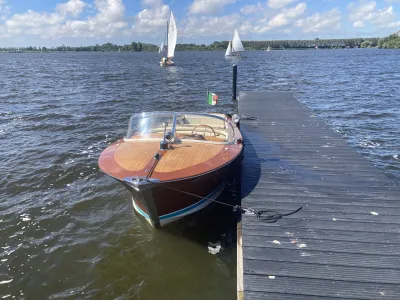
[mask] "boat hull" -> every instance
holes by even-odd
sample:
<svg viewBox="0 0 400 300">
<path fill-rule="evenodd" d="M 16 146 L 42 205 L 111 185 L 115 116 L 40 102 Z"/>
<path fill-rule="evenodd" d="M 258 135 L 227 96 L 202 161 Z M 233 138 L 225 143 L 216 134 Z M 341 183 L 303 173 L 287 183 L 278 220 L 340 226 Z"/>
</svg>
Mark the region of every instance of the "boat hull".
<svg viewBox="0 0 400 300">
<path fill-rule="evenodd" d="M 173 61 L 169 61 L 165 62 L 165 63 L 161 61 L 160 64 L 160 66 L 164 67 L 175 66 L 175 63 Z"/>
<path fill-rule="evenodd" d="M 158 132 L 149 134 L 144 138 L 139 135 L 128 134 L 129 138 L 121 139 L 110 145 L 102 152 L 99 158 L 99 167 L 105 173 L 123 183 L 131 193 L 135 210 L 147 219 L 156 228 L 199 210 L 206 206 L 219 196 L 223 189 L 223 185 L 230 172 L 231 166 L 240 159 L 243 149 L 243 143 L 241 133 L 237 126 L 228 115 L 218 116 L 203 114 L 186 114 L 184 121 L 190 125 L 180 124 L 176 126 L 178 114 L 174 113 L 173 127 L 175 131 L 177 140 L 168 143 L 166 149 L 164 141 L 160 142 Z M 214 133 L 210 135 L 203 134 L 195 135 L 190 133 L 200 126 L 211 127 Z M 199 124 L 207 124 L 208 121 L 215 127 L 216 133 L 212 126 Z"/>
<path fill-rule="evenodd" d="M 219 169 L 205 174 L 190 178 L 167 182 L 150 183 L 139 188 L 131 186 L 125 182 L 123 182 L 132 195 L 133 206 L 135 210 L 155 227 L 160 227 L 200 210 L 208 205 L 220 195 L 225 186 L 225 180 L 230 168 L 231 163 Z"/>
</svg>

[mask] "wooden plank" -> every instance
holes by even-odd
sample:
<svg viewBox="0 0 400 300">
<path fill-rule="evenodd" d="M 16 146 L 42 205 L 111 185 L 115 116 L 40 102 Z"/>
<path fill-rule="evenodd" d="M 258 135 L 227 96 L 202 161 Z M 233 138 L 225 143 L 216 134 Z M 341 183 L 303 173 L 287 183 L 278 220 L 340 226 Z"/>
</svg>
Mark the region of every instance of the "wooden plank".
<svg viewBox="0 0 400 300">
<path fill-rule="evenodd" d="M 320 297 L 338 297 L 350 299 L 377 300 L 375 299 L 388 299 L 397 300 L 400 293 L 400 285 L 396 284 L 389 284 L 349 281 L 337 281 L 329 278 L 323 279 L 284 277 L 277 276 L 273 279 L 263 275 L 246 275 L 247 281 L 245 284 L 245 299 L 249 299 L 246 295 L 246 291 L 254 291 L 270 293 L 283 293 L 295 295 L 299 295 L 309 297 L 313 296 Z"/>
<path fill-rule="evenodd" d="M 307 228 L 296 227 L 294 228 L 289 228 L 282 226 L 270 226 L 267 231 L 264 227 L 259 228 L 258 224 L 249 224 L 245 227 L 248 230 L 246 235 L 252 236 L 255 235 L 259 235 L 269 237 L 274 239 L 285 238 L 289 237 L 295 239 L 316 239 L 329 242 L 340 241 L 351 241 L 369 243 L 383 243 L 400 244 L 400 233 L 380 232 L 359 231 L 352 228 L 344 230 L 340 230 L 332 228 L 327 229 Z"/>
<path fill-rule="evenodd" d="M 171 172 L 183 169 L 206 162 L 217 155 L 226 145 L 213 144 L 191 143 L 186 142 L 182 144 L 173 145 L 173 150 L 168 151 L 162 158 L 155 168 L 155 172 Z M 125 169 L 131 171 L 138 171 L 143 169 L 149 161 L 151 161 L 159 149 L 159 142 L 147 141 L 133 142 L 125 142 L 120 144 L 114 155 L 116 162 Z"/>
<path fill-rule="evenodd" d="M 193 143 L 184 143 L 182 144 L 173 145 L 173 150 L 169 150 L 162 158 L 155 169 L 155 172 L 171 172 L 183 169 L 206 162 L 217 155 L 226 145 L 211 144 Z"/>
<path fill-rule="evenodd" d="M 286 262 L 289 266 L 293 262 L 298 262 L 319 264 L 327 266 L 327 268 L 331 266 L 346 266 L 359 267 L 361 273 L 364 268 L 371 268 L 378 269 L 383 268 L 388 269 L 392 268 L 397 269 L 400 264 L 400 256 L 396 255 L 366 255 L 363 253 L 326 252 L 322 252 L 318 250 L 302 249 L 269 248 L 268 249 L 264 248 L 253 247 L 250 245 L 244 245 L 243 249 L 246 259 L 263 260 L 270 260 Z"/>
<path fill-rule="evenodd" d="M 400 224 L 394 223 L 390 223 L 370 222 L 366 221 L 364 222 L 350 219 L 337 221 L 329 220 L 320 220 L 312 218 L 298 218 L 292 217 L 283 219 L 276 223 L 269 223 L 261 222 L 257 219 L 246 216 L 243 220 L 245 220 L 246 224 L 242 229 L 243 235 L 247 235 L 247 224 L 252 225 L 256 225 L 256 223 L 261 230 L 267 230 L 272 227 L 284 227 L 288 229 L 302 228 L 311 230 L 315 228 L 328 230 L 332 229 L 339 230 L 355 230 L 365 232 L 381 233 L 379 232 L 400 233 Z"/>
<path fill-rule="evenodd" d="M 384 284 L 389 283 L 397 285 L 400 274 L 400 270 L 391 268 L 386 269 L 382 268 L 377 269 L 372 267 L 368 268 L 363 268 L 361 273 L 359 266 L 339 266 L 323 264 L 291 262 L 287 263 L 286 261 L 262 260 L 248 259 L 246 258 L 243 263 L 246 270 L 246 274 L 254 275 L 258 275 L 300 278 L 325 279 L 329 278 L 329 279 L 337 281 L 352 281 L 364 283 L 368 282 L 373 284 L 378 283 Z"/>
<path fill-rule="evenodd" d="M 285 214 L 302 206 L 304 210 L 271 224 L 261 221 L 248 212 L 242 216 L 243 283 L 245 299 L 381 299 L 397 299 L 400 292 L 400 192 L 398 180 L 386 177 L 349 146 L 341 136 L 331 130 L 289 93 L 277 92 L 241 92 L 239 98 L 239 111 L 241 115 L 256 117 L 258 120 L 242 120 L 240 125 L 245 144 L 242 168 L 242 206 L 256 210 L 271 209 Z"/>
<path fill-rule="evenodd" d="M 130 171 L 138 171 L 143 169 L 151 159 L 152 159 L 159 149 L 159 142 L 124 142 L 120 144 L 115 152 L 114 157 L 115 161 L 124 169 Z"/>
<path fill-rule="evenodd" d="M 242 231 L 243 235 L 242 237 L 244 246 L 251 244 L 252 247 L 270 248 L 281 249 L 300 249 L 304 251 L 310 250 L 332 252 L 357 253 L 361 253 L 366 255 L 370 254 L 385 255 L 400 255 L 400 249 L 398 243 L 392 244 L 383 242 L 371 243 L 348 241 L 328 241 L 316 239 L 285 237 L 278 238 L 261 236 L 262 235 L 246 235 L 244 231 Z"/>
<path fill-rule="evenodd" d="M 243 260 L 242 239 L 242 223 L 238 221 L 237 228 L 237 299 L 239 300 L 243 300 L 244 298 L 243 277 Z"/>
<path fill-rule="evenodd" d="M 271 299 L 276 300 L 340 300 L 347 299 L 349 298 L 335 297 L 319 296 L 305 295 L 293 294 L 292 292 L 288 293 L 282 293 L 257 292 L 250 291 L 246 292 L 246 299 L 261 300 Z"/>
</svg>

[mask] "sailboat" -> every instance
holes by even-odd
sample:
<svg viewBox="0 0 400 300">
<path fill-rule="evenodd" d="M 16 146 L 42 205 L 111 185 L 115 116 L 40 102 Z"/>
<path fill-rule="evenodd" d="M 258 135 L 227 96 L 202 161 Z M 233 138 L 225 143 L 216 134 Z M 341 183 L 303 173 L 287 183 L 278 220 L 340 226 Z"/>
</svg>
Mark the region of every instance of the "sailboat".
<svg viewBox="0 0 400 300">
<path fill-rule="evenodd" d="M 175 20 L 172 12 L 171 10 L 170 18 L 168 22 L 167 23 L 167 38 L 166 36 L 167 45 L 164 46 L 162 42 L 159 52 L 163 56 L 160 62 L 160 66 L 173 66 L 175 65 L 173 61 L 171 60 L 174 56 L 175 49 L 177 40 L 177 29 Z"/>
<path fill-rule="evenodd" d="M 240 54 L 240 52 L 244 52 L 245 50 L 241 41 L 238 33 L 236 29 L 234 31 L 232 40 L 229 42 L 225 55 L 226 57 L 235 56 L 239 56 Z"/>
<path fill-rule="evenodd" d="M 269 45 L 268 48 L 264 51 L 271 51 L 271 49 Z"/>
<path fill-rule="evenodd" d="M 162 54 L 163 57 L 166 57 L 167 55 L 167 49 L 165 45 L 164 46 L 164 42 L 161 42 L 161 44 L 158 51 L 159 54 Z"/>
</svg>

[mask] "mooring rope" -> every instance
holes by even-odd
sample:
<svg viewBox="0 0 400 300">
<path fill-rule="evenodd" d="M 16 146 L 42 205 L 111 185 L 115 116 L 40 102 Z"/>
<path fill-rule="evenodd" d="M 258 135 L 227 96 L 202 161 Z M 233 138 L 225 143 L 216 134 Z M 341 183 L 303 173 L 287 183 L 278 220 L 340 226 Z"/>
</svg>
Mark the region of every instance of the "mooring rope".
<svg viewBox="0 0 400 300">
<path fill-rule="evenodd" d="M 258 118 L 256 117 L 251 117 L 242 115 L 240 118 L 240 120 L 258 120 Z"/>
<path fill-rule="evenodd" d="M 273 210 L 261 210 L 257 211 L 251 208 L 247 208 L 243 206 L 239 205 L 234 205 L 223 202 L 210 198 L 202 196 L 188 192 L 168 186 L 160 182 L 155 182 L 148 180 L 146 180 L 150 183 L 160 185 L 165 188 L 186 194 L 192 196 L 202 199 L 210 200 L 210 201 L 227 206 L 232 207 L 233 211 L 236 212 L 240 210 L 242 214 L 250 213 L 255 215 L 259 219 L 268 223 L 274 223 L 286 216 L 294 214 L 301 210 L 304 207 L 301 207 L 291 212 L 284 214 L 278 212 Z"/>
</svg>

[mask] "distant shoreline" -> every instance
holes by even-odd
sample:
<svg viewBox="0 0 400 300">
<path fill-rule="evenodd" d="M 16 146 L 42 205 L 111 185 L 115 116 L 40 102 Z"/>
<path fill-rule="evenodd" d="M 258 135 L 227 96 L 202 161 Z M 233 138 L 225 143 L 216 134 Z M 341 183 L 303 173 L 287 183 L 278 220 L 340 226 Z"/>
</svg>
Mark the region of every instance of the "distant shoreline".
<svg viewBox="0 0 400 300">
<path fill-rule="evenodd" d="M 57 53 L 61 54 L 72 53 L 140 53 L 144 52 L 149 53 L 155 53 L 158 51 L 120 51 L 122 52 L 116 51 L 111 51 L 113 50 L 107 51 L 55 51 L 57 50 L 51 51 L 16 51 L 15 52 L 9 51 L 0 51 L 0 54 L 26 54 Z M 293 51 L 297 50 L 304 51 L 308 51 L 331 50 L 336 50 L 367 49 L 381 49 L 377 47 L 360 48 L 362 47 L 356 47 L 354 48 L 321 48 L 317 49 L 311 48 L 298 48 L 276 49 L 271 49 L 271 51 Z M 222 49 L 204 50 L 196 50 L 189 49 L 185 50 L 176 50 L 176 52 L 223 52 L 226 51 Z M 263 49 L 246 49 L 246 51 L 262 51 L 267 52 Z M 381 48 L 384 49 L 394 49 L 392 48 Z"/>
<path fill-rule="evenodd" d="M 337 39 L 321 39 L 317 38 L 313 40 L 281 40 L 259 41 L 243 41 L 243 45 L 246 50 L 265 50 L 269 47 L 272 51 L 281 50 L 302 50 L 327 49 L 371 48 L 383 48 L 385 49 L 400 48 L 400 31 L 384 38 L 359 38 Z M 149 44 L 138 42 L 132 42 L 131 44 L 119 45 L 110 43 L 106 43 L 102 45 L 82 46 L 75 47 L 62 45 L 63 46 L 49 48 L 45 47 L 0 47 L 0 53 L 30 53 L 79 52 L 157 52 L 159 48 L 157 45 Z M 216 41 L 209 45 L 201 44 L 177 44 L 175 50 L 178 51 L 226 51 L 229 41 Z"/>
</svg>

